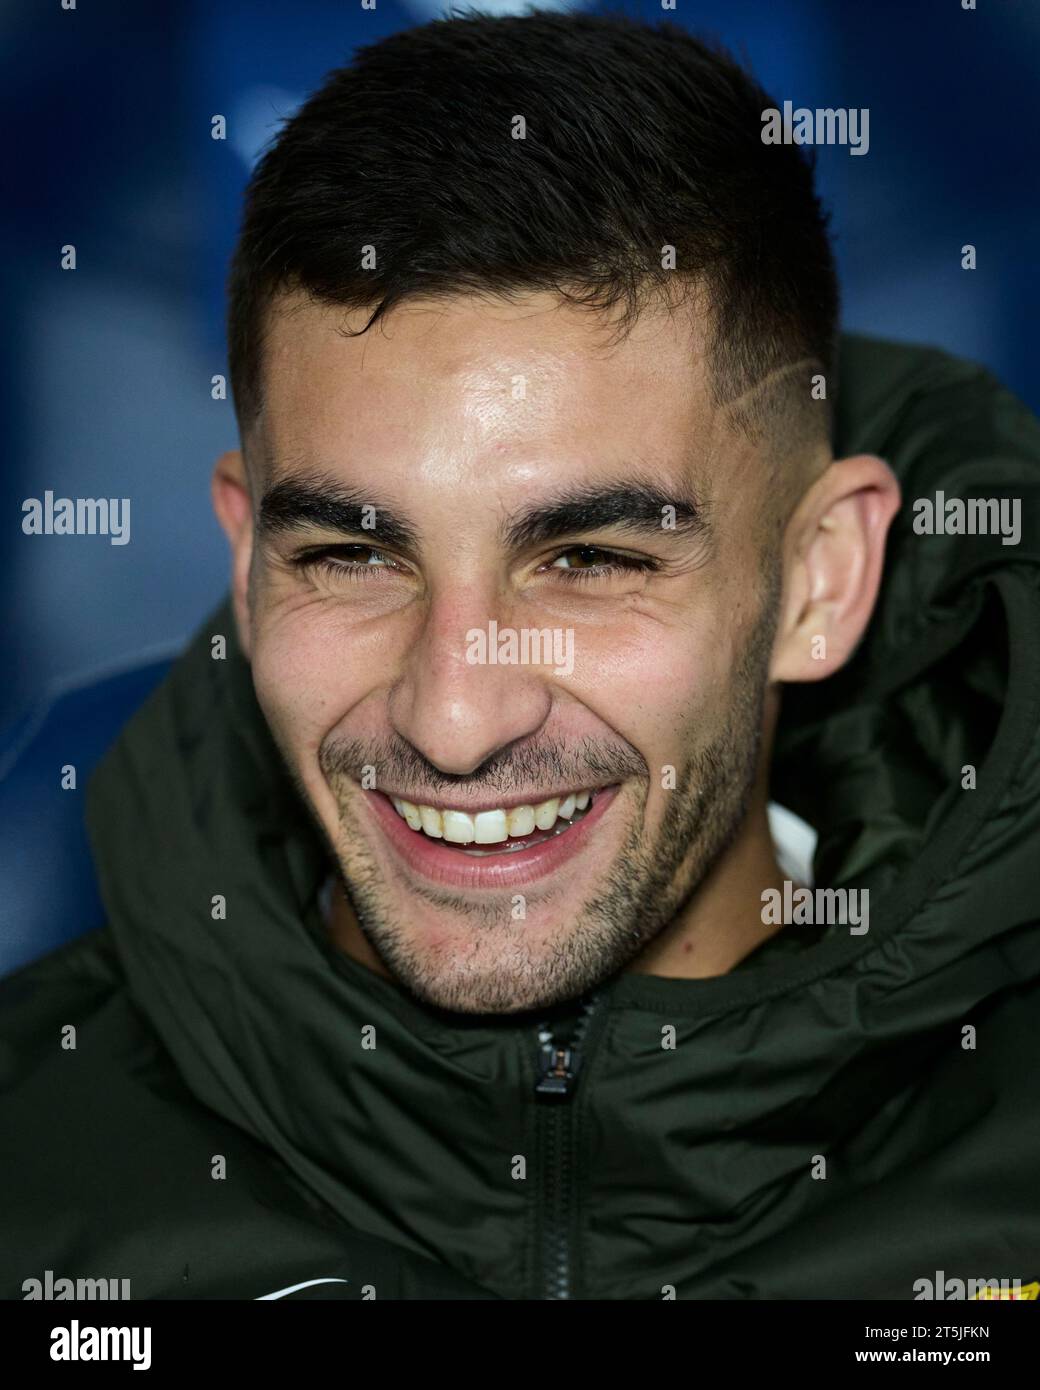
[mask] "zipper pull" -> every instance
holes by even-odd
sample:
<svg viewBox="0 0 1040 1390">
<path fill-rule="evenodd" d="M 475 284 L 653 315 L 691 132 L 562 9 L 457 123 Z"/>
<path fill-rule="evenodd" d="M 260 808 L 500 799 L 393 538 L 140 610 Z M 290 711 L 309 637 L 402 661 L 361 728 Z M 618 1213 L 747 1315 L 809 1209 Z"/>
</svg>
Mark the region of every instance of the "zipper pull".
<svg viewBox="0 0 1040 1390">
<path fill-rule="evenodd" d="M 594 994 L 584 1001 L 572 1036 L 568 1042 L 556 1042 L 550 1023 L 544 1022 L 538 1029 L 539 1050 L 538 1055 L 539 1076 L 535 1086 L 535 1095 L 565 1099 L 572 1094 L 582 1062 L 581 1045 L 591 1017 L 599 1002 L 598 996 Z"/>
<path fill-rule="evenodd" d="M 550 1036 L 549 1040 L 542 1042 L 539 1055 L 540 1076 L 535 1087 L 536 1094 L 563 1098 L 569 1097 L 581 1063 L 581 1054 L 576 1046 L 559 1046 Z"/>
</svg>

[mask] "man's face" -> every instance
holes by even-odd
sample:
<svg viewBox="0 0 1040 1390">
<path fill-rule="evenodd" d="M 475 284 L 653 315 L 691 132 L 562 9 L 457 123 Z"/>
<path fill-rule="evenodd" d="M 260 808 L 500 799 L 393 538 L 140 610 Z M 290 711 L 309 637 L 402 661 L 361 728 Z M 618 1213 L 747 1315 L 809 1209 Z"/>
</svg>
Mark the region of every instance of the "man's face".
<svg viewBox="0 0 1040 1390">
<path fill-rule="evenodd" d="M 453 1010 L 506 1013 L 570 998 L 623 967 L 672 919 L 741 827 L 758 768 L 775 596 L 761 563 L 762 457 L 712 409 L 701 335 L 685 316 L 647 310 L 627 337 L 612 341 L 599 316 L 541 295 L 511 305 L 468 297 L 402 305 L 362 336 L 344 337 L 369 317 L 284 299 L 265 346 L 265 417 L 250 449 L 259 520 L 253 542 L 246 640 L 259 701 L 292 774 L 328 838 L 362 931 L 389 971 L 424 1000 Z M 429 809 L 402 819 L 391 798 Z M 555 798 L 571 816 L 553 819 Z"/>
</svg>

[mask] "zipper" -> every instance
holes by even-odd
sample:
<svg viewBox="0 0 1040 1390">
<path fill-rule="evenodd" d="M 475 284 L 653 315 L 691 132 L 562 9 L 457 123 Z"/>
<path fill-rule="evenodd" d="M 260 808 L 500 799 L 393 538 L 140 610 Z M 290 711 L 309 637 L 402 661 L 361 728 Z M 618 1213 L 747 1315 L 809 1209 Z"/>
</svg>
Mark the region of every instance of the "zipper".
<svg viewBox="0 0 1040 1390">
<path fill-rule="evenodd" d="M 574 1154 L 573 1111 L 568 1103 L 573 1097 L 584 1060 L 583 1047 L 591 1018 L 599 1002 L 599 996 L 594 994 L 583 1002 L 569 1039 L 556 1037 L 552 1025 L 545 1021 L 537 1027 L 537 1076 L 534 1092 L 542 1118 L 541 1133 L 542 1205 L 540 1295 L 542 1299 L 565 1300 L 571 1297 L 572 1271 L 570 1224 L 574 1177 Z"/>
</svg>

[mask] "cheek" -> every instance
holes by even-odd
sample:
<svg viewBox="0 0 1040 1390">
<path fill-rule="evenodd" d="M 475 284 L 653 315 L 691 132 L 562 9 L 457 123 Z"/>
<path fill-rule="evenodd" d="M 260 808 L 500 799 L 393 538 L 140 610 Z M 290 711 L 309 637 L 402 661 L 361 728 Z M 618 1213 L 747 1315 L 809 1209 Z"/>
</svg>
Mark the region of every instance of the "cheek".
<svg viewBox="0 0 1040 1390">
<path fill-rule="evenodd" d="M 316 610 L 312 613 L 280 614 L 254 628 L 252 668 L 257 697 L 283 746 L 292 750 L 295 761 L 307 762 L 315 757 L 322 740 L 363 695 L 363 683 L 358 673 L 372 668 L 359 659 L 348 638 Z"/>
<path fill-rule="evenodd" d="M 568 688 L 649 760 L 675 762 L 692 741 L 701 741 L 706 724 L 714 728 L 725 717 L 726 696 L 736 655 L 734 636 L 715 613 L 689 614 L 681 626 L 634 616 L 613 630 L 575 634 L 575 680 Z"/>
</svg>

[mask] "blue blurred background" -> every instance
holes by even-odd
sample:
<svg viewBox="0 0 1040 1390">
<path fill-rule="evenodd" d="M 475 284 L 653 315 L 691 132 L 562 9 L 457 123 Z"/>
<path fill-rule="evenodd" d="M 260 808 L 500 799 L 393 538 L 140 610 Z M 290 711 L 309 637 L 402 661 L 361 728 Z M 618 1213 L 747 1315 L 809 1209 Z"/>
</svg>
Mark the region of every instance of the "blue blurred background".
<svg viewBox="0 0 1040 1390">
<path fill-rule="evenodd" d="M 0 661 L 0 731 L 50 688 L 184 640 L 221 596 L 228 574 L 223 542 L 210 510 L 207 481 L 214 458 L 237 441 L 231 402 L 211 399 L 211 377 L 224 371 L 223 286 L 245 182 L 258 151 L 305 94 L 359 45 L 443 13 L 434 0 L 379 0 L 375 11 L 339 0 L 147 0 L 79 0 L 74 10 L 41 0 L 35 6 L 0 4 L 0 48 L 8 170 L 1 264 L 7 327 L 2 339 L 2 581 L 7 598 Z M 837 4 L 832 0 L 679 0 L 676 11 L 628 0 L 625 11 L 715 34 L 749 61 L 778 104 L 870 108 L 870 149 L 865 157 L 836 146 L 819 150 L 819 185 L 832 212 L 848 328 L 942 346 L 987 364 L 1035 410 L 1040 404 L 1033 333 L 1040 307 L 1036 101 L 1040 4 L 980 0 L 974 12 L 954 0 Z M 24 536 L 21 502 L 48 489 L 58 496 L 131 497 L 132 541 L 116 547 L 100 536 Z M 978 270 L 961 270 L 960 247 L 978 246 Z M 60 270 L 60 247 L 77 247 L 76 272 Z M 228 139 L 211 139 L 211 117 L 226 116 Z"/>
</svg>

